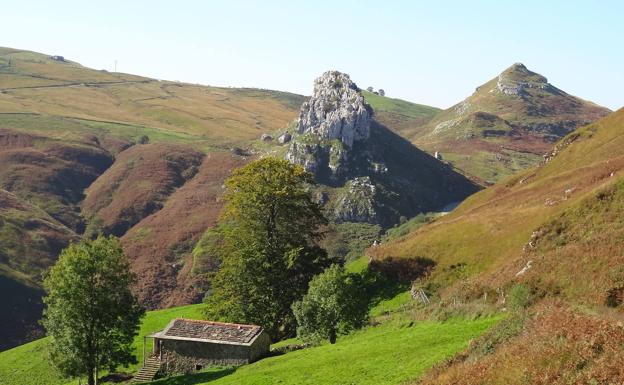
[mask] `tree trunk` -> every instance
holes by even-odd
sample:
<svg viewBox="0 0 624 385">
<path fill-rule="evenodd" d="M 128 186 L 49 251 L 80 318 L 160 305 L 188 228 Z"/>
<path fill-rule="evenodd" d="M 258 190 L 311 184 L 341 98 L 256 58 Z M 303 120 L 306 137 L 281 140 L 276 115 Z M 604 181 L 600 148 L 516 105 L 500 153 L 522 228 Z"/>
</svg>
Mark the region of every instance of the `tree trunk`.
<svg viewBox="0 0 624 385">
<path fill-rule="evenodd" d="M 95 371 L 91 368 L 88 368 L 87 371 L 87 377 L 88 385 L 95 385 L 94 372 Z"/>
<path fill-rule="evenodd" d="M 332 328 L 329 333 L 329 340 L 330 344 L 335 344 L 337 338 L 336 331 L 336 330 Z"/>
</svg>

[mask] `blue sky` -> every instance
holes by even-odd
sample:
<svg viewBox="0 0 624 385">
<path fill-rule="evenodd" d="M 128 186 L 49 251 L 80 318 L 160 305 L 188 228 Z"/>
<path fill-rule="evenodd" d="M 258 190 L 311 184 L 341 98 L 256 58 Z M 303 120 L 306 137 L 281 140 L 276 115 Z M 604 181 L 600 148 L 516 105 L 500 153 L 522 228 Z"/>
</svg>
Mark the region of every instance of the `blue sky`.
<svg viewBox="0 0 624 385">
<path fill-rule="evenodd" d="M 384 88 L 389 96 L 441 107 L 449 107 L 472 93 L 475 87 L 487 81 L 515 62 L 519 62 L 549 78 L 550 82 L 568 92 L 614 109 L 624 106 L 624 21 L 624 1 L 389 1 L 183 1 L 23 1 L 3 6 L 0 45 L 60 55 L 94 68 L 112 70 L 116 59 L 120 71 L 164 79 L 223 86 L 249 86 L 283 90 L 306 94 L 311 92 L 312 80 L 326 70 L 335 69 L 349 73 L 360 87 Z"/>
</svg>

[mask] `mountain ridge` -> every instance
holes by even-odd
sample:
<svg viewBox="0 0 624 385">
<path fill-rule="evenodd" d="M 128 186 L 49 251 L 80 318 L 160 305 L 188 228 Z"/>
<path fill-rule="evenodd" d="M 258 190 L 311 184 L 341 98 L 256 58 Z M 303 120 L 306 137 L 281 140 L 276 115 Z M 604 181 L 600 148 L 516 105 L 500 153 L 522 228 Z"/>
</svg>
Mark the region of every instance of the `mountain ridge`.
<svg viewBox="0 0 624 385">
<path fill-rule="evenodd" d="M 566 93 L 549 83 L 546 77 L 531 71 L 522 63 L 515 63 L 487 82 L 476 88 L 474 93 L 462 101 L 434 116 L 432 120 L 420 128 L 410 140 L 430 152 L 439 151 L 445 159 L 466 172 L 491 182 L 496 181 L 514 172 L 537 164 L 553 142 L 577 128 L 590 123 L 608 114 L 610 110 Z"/>
</svg>

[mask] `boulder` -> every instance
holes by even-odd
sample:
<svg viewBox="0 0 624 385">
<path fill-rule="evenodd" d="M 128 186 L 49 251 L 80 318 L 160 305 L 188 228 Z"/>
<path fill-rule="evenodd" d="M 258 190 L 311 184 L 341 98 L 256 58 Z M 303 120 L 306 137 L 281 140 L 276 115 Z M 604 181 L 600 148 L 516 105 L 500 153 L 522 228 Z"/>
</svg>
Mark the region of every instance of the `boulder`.
<svg viewBox="0 0 624 385">
<path fill-rule="evenodd" d="M 289 143 L 291 141 L 292 137 L 292 136 L 289 132 L 285 132 L 285 133 L 279 136 L 278 138 L 278 142 L 281 144 Z"/>
</svg>

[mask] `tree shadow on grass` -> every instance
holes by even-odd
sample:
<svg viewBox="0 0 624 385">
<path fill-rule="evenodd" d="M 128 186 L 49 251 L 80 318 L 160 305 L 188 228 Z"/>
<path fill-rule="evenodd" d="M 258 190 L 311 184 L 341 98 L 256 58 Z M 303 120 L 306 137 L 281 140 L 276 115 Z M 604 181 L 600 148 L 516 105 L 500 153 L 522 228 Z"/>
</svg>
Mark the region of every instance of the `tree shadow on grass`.
<svg viewBox="0 0 624 385">
<path fill-rule="evenodd" d="M 385 300 L 393 299 L 397 295 L 410 289 L 411 283 L 416 280 L 425 277 L 435 266 L 435 262 L 431 259 L 419 257 L 403 258 L 387 257 L 383 259 L 371 261 L 367 270 L 361 274 L 365 290 L 369 300 L 368 304 L 370 309 Z"/>
<path fill-rule="evenodd" d="M 191 374 L 182 375 L 169 377 L 157 380 L 151 384 L 158 385 L 192 385 L 201 384 L 218 379 L 231 374 L 235 372 L 237 368 L 225 368 L 221 369 L 215 369 L 208 371 Z"/>
</svg>

